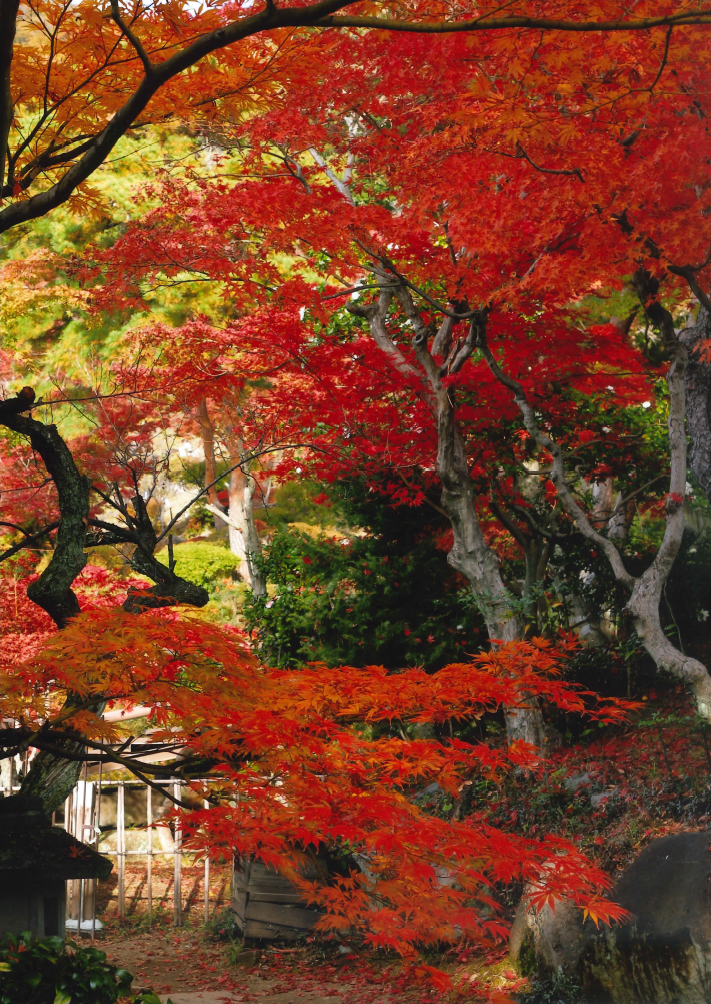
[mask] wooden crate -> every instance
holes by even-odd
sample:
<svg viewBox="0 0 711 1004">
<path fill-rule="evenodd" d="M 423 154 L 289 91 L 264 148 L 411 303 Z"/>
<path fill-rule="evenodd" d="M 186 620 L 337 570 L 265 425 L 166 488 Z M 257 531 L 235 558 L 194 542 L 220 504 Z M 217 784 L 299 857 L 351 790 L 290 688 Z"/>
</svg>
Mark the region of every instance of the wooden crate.
<svg viewBox="0 0 711 1004">
<path fill-rule="evenodd" d="M 241 861 L 236 864 L 233 889 L 232 909 L 245 938 L 293 940 L 311 930 L 320 915 L 319 911 L 307 905 L 289 881 L 259 861 Z M 319 874 L 315 866 L 306 866 L 302 872 L 306 878 L 316 878 Z"/>
</svg>

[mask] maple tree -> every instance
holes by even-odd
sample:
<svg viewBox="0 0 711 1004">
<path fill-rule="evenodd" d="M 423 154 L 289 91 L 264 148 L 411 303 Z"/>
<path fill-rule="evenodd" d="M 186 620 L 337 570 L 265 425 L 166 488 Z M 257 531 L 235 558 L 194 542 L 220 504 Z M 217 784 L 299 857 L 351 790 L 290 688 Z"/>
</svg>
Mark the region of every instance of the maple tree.
<svg viewBox="0 0 711 1004">
<path fill-rule="evenodd" d="M 109 426 L 123 430 L 109 451 L 70 447 L 54 425 L 29 416 L 38 403 L 28 386 L 0 403 L 0 424 L 13 433 L 13 478 L 30 468 L 18 441 L 28 439 L 52 482 L 49 503 L 26 491 L 44 526 L 14 525 L 9 557 L 50 536 L 52 559 L 25 592 L 62 629 L 3 666 L 4 756 L 29 747 L 41 751 L 22 787 L 58 805 L 87 758 L 118 764 L 150 780 L 143 766 L 114 750 L 116 733 L 100 715 L 109 699 L 147 704 L 168 748 L 182 750 L 184 772 L 208 759 L 222 779 L 206 792 L 218 804 L 184 818 L 192 848 L 255 854 L 286 872 L 327 913 L 320 926 L 365 928 L 372 943 L 408 952 L 422 941 L 503 934 L 491 885 L 517 878 L 537 885 L 536 902 L 569 895 L 599 920 L 620 916 L 598 897 L 607 881 L 568 844 L 517 839 L 488 828 L 426 816 L 407 797 L 427 777 L 455 792 L 470 772 L 537 768 L 542 740 L 538 698 L 582 714 L 586 695 L 560 681 L 556 655 L 547 643 L 521 640 L 553 546 L 572 524 L 599 546 L 626 587 L 638 631 L 658 663 L 690 682 L 704 712 L 710 685 L 705 668 L 660 637 L 659 593 L 681 541 L 686 471 L 683 377 L 689 351 L 674 329 L 673 309 L 688 296 L 682 280 L 707 307 L 708 261 L 703 226 L 709 196 L 701 152 L 707 148 L 704 28 L 711 16 L 702 3 L 637 4 L 633 18 L 622 3 L 522 5 L 403 4 L 399 18 L 378 4 L 269 4 L 259 13 L 238 4 L 107 5 L 2 5 L 2 72 L 3 232 L 66 203 L 74 210 L 102 212 L 100 197 L 85 184 L 125 134 L 182 117 L 192 128 L 221 131 L 236 177 L 160 178 L 152 191 L 160 206 L 129 226 L 116 244 L 91 256 L 94 307 L 145 304 L 145 280 L 188 281 L 198 275 L 222 285 L 232 314 L 225 324 L 188 321 L 177 334 L 153 327 L 155 345 L 176 341 L 172 359 L 134 391 L 127 417 L 117 405 Z M 332 479 L 354 469 L 392 477 L 396 502 L 421 502 L 437 483 L 452 530 L 450 561 L 470 582 L 497 647 L 484 656 L 434 673 L 315 668 L 290 673 L 256 666 L 231 633 L 150 609 L 207 602 L 207 592 L 154 558 L 160 540 L 140 489 L 154 418 L 135 402 L 146 392 L 194 411 L 207 446 L 216 414 L 235 443 L 232 460 L 248 482 L 245 455 L 271 422 L 274 443 L 299 443 L 313 472 Z M 579 426 L 581 401 L 616 422 L 601 459 L 625 442 L 626 411 L 648 400 L 653 370 L 629 341 L 630 322 L 576 325 L 575 303 L 597 291 L 616 289 L 629 274 L 669 366 L 671 480 L 665 540 L 649 574 L 631 577 L 603 524 L 620 511 L 587 516 L 567 482 L 565 450 L 591 453 L 585 472 L 601 481 L 598 434 Z M 133 566 L 156 584 L 130 587 L 123 607 L 83 614 L 73 587 L 86 563 L 86 549 L 107 541 L 131 545 Z M 510 747 L 371 737 L 374 722 L 469 719 L 506 707 Z M 317 887 L 299 877 L 299 852 L 333 844 L 361 856 L 361 869 Z M 522 607 L 503 576 L 496 548 L 508 534 L 523 550 L 527 570 Z M 522 490 L 532 441 L 542 488 Z M 587 713 L 617 721 L 620 705 L 604 705 Z M 620 398 L 612 409 L 604 399 L 611 385 Z M 350 311 L 328 309 L 350 295 Z M 651 496 L 640 482 L 631 497 Z"/>
<path fill-rule="evenodd" d="M 711 682 L 703 664 L 673 647 L 658 619 L 661 591 L 682 540 L 687 473 L 685 423 L 687 369 L 693 471 L 705 484 L 707 369 L 694 347 L 705 341 L 709 261 L 705 219 L 709 189 L 700 151 L 708 148 L 706 65 L 697 59 L 703 32 L 668 29 L 619 39 L 602 33 L 584 53 L 574 36 L 534 33 L 484 34 L 474 52 L 465 35 L 434 42 L 401 35 L 368 37 L 356 61 L 342 38 L 325 34 L 314 41 L 310 76 L 294 79 L 269 111 L 233 125 L 236 143 L 246 143 L 244 181 L 193 178 L 188 185 L 168 183 L 163 207 L 133 227 L 110 254 L 124 266 L 106 294 L 128 291 L 138 275 L 181 277 L 207 273 L 223 285 L 236 307 L 252 315 L 240 329 L 274 330 L 276 313 L 250 306 L 265 282 L 276 288 L 281 302 L 306 303 L 316 324 L 312 335 L 302 332 L 297 351 L 320 339 L 308 359 L 325 375 L 333 365 L 323 327 L 324 305 L 308 277 L 315 269 L 326 281 L 320 292 L 329 299 L 370 287 L 380 291 L 376 300 L 362 297 L 347 308 L 368 323 L 374 349 L 364 363 L 374 399 L 384 388 L 406 400 L 410 420 L 399 444 L 411 449 L 425 423 L 437 438 L 437 460 L 417 458 L 426 471 L 435 467 L 454 534 L 450 560 L 469 580 L 486 616 L 491 638 L 520 638 L 524 626 L 481 526 L 463 428 L 474 416 L 470 402 L 476 386 L 482 415 L 520 415 L 539 455 L 539 474 L 549 473 L 554 520 L 568 520 L 602 551 L 629 597 L 626 608 L 655 663 L 689 683 L 702 714 L 708 715 Z M 666 534 L 653 563 L 638 576 L 628 572 L 612 534 L 601 533 L 645 487 L 621 490 L 615 511 L 586 513 L 567 481 L 566 448 L 582 455 L 598 437 L 562 425 L 573 422 L 581 395 L 603 401 L 610 392 L 631 406 L 650 398 L 653 371 L 628 336 L 635 317 L 579 330 L 572 304 L 600 290 L 607 296 L 627 280 L 647 321 L 656 330 L 658 360 L 667 362 L 670 476 Z M 525 551 L 530 568 L 546 568 L 542 556 L 557 535 L 545 518 L 520 518 L 529 503 L 519 491 L 514 515 L 496 498 L 497 515 Z M 703 306 L 696 325 L 679 338 L 674 319 L 692 293 Z M 339 363 L 362 345 L 340 319 L 345 344 Z M 295 256 L 289 278 L 280 276 L 277 254 Z M 535 738 L 536 722 L 521 720 L 527 738 Z M 378 420 L 369 407 L 367 440 Z M 674 164 L 673 175 L 659 170 L 661 163 Z M 312 86 L 317 57 L 319 87 Z"/>
</svg>

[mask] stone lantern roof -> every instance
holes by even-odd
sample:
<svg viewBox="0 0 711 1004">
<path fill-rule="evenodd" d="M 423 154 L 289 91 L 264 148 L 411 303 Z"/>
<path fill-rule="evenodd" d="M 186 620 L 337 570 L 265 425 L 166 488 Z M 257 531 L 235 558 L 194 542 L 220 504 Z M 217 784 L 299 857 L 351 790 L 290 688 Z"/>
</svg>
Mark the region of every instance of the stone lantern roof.
<svg viewBox="0 0 711 1004">
<path fill-rule="evenodd" d="M 0 800 L 0 888 L 35 886 L 41 883 L 72 879 L 107 878 L 113 867 L 112 862 L 59 827 L 53 827 L 44 811 L 41 797 L 15 795 Z"/>
</svg>

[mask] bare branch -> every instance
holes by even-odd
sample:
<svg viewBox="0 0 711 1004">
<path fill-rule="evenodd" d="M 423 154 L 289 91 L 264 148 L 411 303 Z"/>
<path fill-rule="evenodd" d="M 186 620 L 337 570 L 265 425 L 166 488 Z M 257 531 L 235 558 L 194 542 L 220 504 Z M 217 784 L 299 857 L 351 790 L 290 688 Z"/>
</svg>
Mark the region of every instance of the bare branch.
<svg viewBox="0 0 711 1004">
<path fill-rule="evenodd" d="M 711 8 L 707 7 L 695 13 L 684 12 L 647 18 L 610 20 L 606 21 L 578 21 L 530 16 L 484 17 L 461 21 L 423 22 L 410 22 L 387 18 L 345 15 L 334 15 L 321 18 L 315 24 L 319 27 L 343 27 L 366 28 L 423 34 L 448 34 L 456 32 L 464 32 L 525 29 L 540 31 L 559 31 L 577 33 L 635 31 L 646 30 L 656 27 L 711 24 Z"/>
<path fill-rule="evenodd" d="M 667 30 L 663 55 L 659 68 L 654 80 L 649 88 L 649 92 L 652 93 L 662 74 L 667 62 L 672 32 L 674 27 L 671 23 Z"/>
<path fill-rule="evenodd" d="M 120 14 L 118 0 L 110 0 L 113 19 L 125 37 L 134 49 L 142 62 L 147 79 L 153 75 L 153 66 L 140 40 L 128 25 L 125 23 Z"/>
<path fill-rule="evenodd" d="M 686 279 L 689 286 L 694 295 L 711 315 L 711 299 L 708 294 L 704 292 L 697 279 L 696 274 L 701 269 L 696 269 L 691 265 L 680 266 L 668 265 L 668 271 Z"/>
<path fill-rule="evenodd" d="M 46 526 L 33 534 L 29 534 L 20 527 L 14 527 L 14 524 L 4 523 L 0 525 L 13 527 L 21 532 L 25 535 L 25 539 L 1 553 L 0 554 L 0 562 L 10 557 L 24 548 L 30 546 L 59 527 L 60 521 L 58 520 Z"/>
<path fill-rule="evenodd" d="M 579 168 L 565 169 L 556 169 L 541 167 L 534 162 L 518 142 L 517 147 L 519 154 L 517 159 L 522 158 L 526 160 L 534 169 L 540 173 L 555 175 L 572 176 L 576 176 L 584 184 L 585 180 L 581 171 Z"/>
</svg>

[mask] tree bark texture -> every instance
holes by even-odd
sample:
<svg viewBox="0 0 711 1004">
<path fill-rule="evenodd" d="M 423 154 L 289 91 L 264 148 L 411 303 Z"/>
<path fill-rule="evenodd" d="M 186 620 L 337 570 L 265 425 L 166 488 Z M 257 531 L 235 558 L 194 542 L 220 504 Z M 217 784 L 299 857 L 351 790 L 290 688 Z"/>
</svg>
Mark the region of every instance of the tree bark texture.
<svg viewBox="0 0 711 1004">
<path fill-rule="evenodd" d="M 207 490 L 206 495 L 207 502 L 214 508 L 220 509 L 217 494 L 217 488 L 214 482 L 217 480 L 214 440 L 214 428 L 209 413 L 206 399 L 201 399 L 198 410 L 198 419 L 200 427 L 204 456 L 205 469 L 204 484 Z M 213 512 L 215 529 L 218 530 L 225 526 L 225 522 Z"/>
<path fill-rule="evenodd" d="M 700 343 L 711 340 L 711 315 L 702 305 L 695 324 L 681 333 L 681 340 L 690 355 L 685 375 L 687 404 L 687 429 L 690 443 L 689 466 L 694 476 L 708 498 L 711 499 L 711 364 L 698 352 Z"/>
<path fill-rule="evenodd" d="M 266 582 L 258 561 L 262 556 L 262 549 L 255 522 L 253 508 L 253 499 L 257 484 L 253 476 L 243 471 L 238 465 L 231 471 L 229 489 L 229 532 L 230 550 L 241 559 L 239 569 L 242 578 L 252 589 L 256 596 L 266 596 Z M 244 451 L 235 452 L 231 449 L 231 464 L 237 464 L 244 455 Z"/>
<path fill-rule="evenodd" d="M 14 105 L 11 87 L 11 70 L 19 0 L 3 0 L 0 4 L 0 193 L 3 189 L 6 175 L 6 169 L 9 164 L 9 151 L 8 144 L 11 126 L 14 115 Z"/>
</svg>

